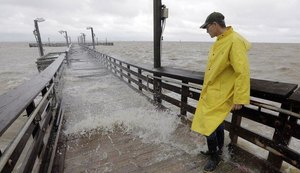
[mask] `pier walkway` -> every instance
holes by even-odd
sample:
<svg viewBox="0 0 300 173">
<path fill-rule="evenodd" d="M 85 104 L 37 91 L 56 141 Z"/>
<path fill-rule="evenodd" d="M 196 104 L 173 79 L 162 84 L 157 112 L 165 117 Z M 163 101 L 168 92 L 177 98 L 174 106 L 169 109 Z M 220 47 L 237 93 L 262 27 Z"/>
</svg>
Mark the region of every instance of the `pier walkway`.
<svg viewBox="0 0 300 173">
<path fill-rule="evenodd" d="M 204 138 L 196 134 L 192 133 L 187 125 L 181 124 L 179 119 L 170 112 L 155 110 L 157 108 L 149 102 L 147 107 L 143 104 L 148 100 L 130 88 L 111 73 L 98 60 L 91 56 L 82 48 L 75 44 L 69 54 L 69 63 L 64 76 L 63 100 L 65 109 L 63 130 L 60 135 L 55 161 L 52 172 L 111 172 L 115 173 L 138 172 L 185 173 L 202 172 L 204 166 L 207 162 L 207 157 L 199 155 L 199 151 L 206 149 Z M 236 153 L 230 156 L 227 150 L 223 157 L 224 160 L 215 172 L 223 173 L 248 172 L 269 172 L 262 163 L 252 156 L 241 153 Z M 166 133 L 158 128 L 164 126 L 163 122 L 174 121 L 175 126 L 173 131 L 162 137 L 160 133 Z M 146 117 L 152 114 L 161 114 L 161 118 L 167 114 L 171 114 L 176 119 L 167 121 L 159 119 L 149 121 Z M 147 134 L 151 130 L 155 132 Z M 134 117 L 140 120 L 133 120 Z"/>
</svg>

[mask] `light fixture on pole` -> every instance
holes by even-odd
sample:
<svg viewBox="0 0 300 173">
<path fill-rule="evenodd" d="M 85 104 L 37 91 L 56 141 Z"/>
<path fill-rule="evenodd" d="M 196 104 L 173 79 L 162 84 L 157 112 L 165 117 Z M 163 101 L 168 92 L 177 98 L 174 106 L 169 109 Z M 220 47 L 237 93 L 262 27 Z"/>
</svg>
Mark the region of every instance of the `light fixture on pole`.
<svg viewBox="0 0 300 173">
<path fill-rule="evenodd" d="M 67 48 L 69 45 L 69 40 L 68 42 L 69 39 L 68 38 L 67 31 L 59 30 L 61 31 L 57 31 L 61 34 L 66 34 L 64 36 L 66 40 Z"/>
<path fill-rule="evenodd" d="M 88 27 L 85 29 L 89 30 L 90 28 L 91 32 L 92 38 L 93 49 L 95 49 L 95 45 L 94 36 L 95 36 L 93 31 L 93 27 Z"/>
<path fill-rule="evenodd" d="M 35 30 L 33 31 L 33 35 L 34 34 L 38 45 L 40 56 L 43 56 L 44 55 L 42 43 L 40 33 L 39 31 L 38 22 L 42 22 L 46 20 L 42 18 L 37 18 L 34 20 Z"/>
</svg>

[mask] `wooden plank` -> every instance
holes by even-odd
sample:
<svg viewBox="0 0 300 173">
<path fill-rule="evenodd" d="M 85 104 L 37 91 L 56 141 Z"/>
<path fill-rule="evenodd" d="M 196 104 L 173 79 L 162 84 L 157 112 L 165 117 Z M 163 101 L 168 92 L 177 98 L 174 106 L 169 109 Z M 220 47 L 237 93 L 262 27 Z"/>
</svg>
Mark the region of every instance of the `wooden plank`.
<svg viewBox="0 0 300 173">
<path fill-rule="evenodd" d="M 68 173 L 75 172 L 103 172 L 107 171 L 117 173 L 126 173 L 151 172 L 155 173 L 164 172 L 180 173 L 183 172 L 190 173 L 201 172 L 209 158 L 201 155 L 191 155 L 184 152 L 179 149 L 174 148 L 170 150 L 164 151 L 165 147 L 160 144 L 151 144 L 143 143 L 140 138 L 136 138 L 129 134 L 125 134 L 119 131 L 115 131 L 112 133 L 102 135 L 101 133 L 90 135 L 86 135 L 86 137 L 74 138 L 67 143 L 69 149 L 66 152 L 66 160 L 64 172 Z M 270 167 L 266 167 L 263 160 L 258 159 L 249 153 L 244 152 L 240 153 L 235 151 L 233 157 L 235 159 L 220 164 L 215 172 L 225 173 L 238 172 L 243 169 L 252 170 L 257 170 L 261 171 L 270 170 Z M 158 157 L 161 153 L 170 154 L 170 156 L 163 158 Z M 71 158 L 68 152 L 78 153 L 76 154 L 72 154 Z"/>
<path fill-rule="evenodd" d="M 180 157 L 171 157 L 161 160 L 156 157 L 163 152 L 164 147 L 154 144 L 145 144 L 138 138 L 133 139 L 134 137 L 127 134 L 117 134 L 99 135 L 72 140 L 74 143 L 68 146 L 77 147 L 77 149 L 69 149 L 69 151 L 78 153 L 72 157 L 75 159 L 67 160 L 65 172 L 81 172 L 87 171 L 102 172 L 109 169 L 114 173 L 135 172 L 145 171 L 150 172 L 155 172 L 161 170 L 168 172 L 173 170 L 176 168 L 182 172 L 187 172 L 183 170 L 191 170 L 201 165 L 199 164 L 202 162 L 198 162 L 199 165 L 191 164 L 189 162 L 196 162 L 200 159 L 198 157 L 187 155 L 189 154 L 180 155 Z M 82 151 L 83 148 L 89 148 L 89 150 Z M 109 135 L 111 140 L 107 140 Z M 69 157 L 67 153 L 65 157 Z M 102 157 L 104 153 L 106 157 Z M 121 136 L 127 136 L 124 138 Z M 175 152 L 179 152 L 176 149 Z"/>
<path fill-rule="evenodd" d="M 238 114 L 238 115 L 254 121 L 265 125 L 270 127 L 275 128 L 279 126 L 280 124 L 282 125 L 281 119 L 277 116 L 273 115 L 263 112 L 253 109 L 245 107 L 244 107 L 240 110 L 235 112 Z"/>
<path fill-rule="evenodd" d="M 182 90 L 180 87 L 176 86 L 163 82 L 161 84 L 162 88 L 163 88 L 176 93 L 179 94 L 181 94 Z"/>
<path fill-rule="evenodd" d="M 150 70 L 159 75 L 169 77 L 176 79 L 182 80 L 186 80 L 193 83 L 202 84 L 204 79 L 204 72 L 202 72 L 192 71 L 179 69 L 167 67 L 163 67 Z"/>
<path fill-rule="evenodd" d="M 270 100 L 282 102 L 290 96 L 297 87 L 297 84 L 286 83 L 270 81 L 257 79 L 251 79 L 251 96 L 267 99 L 271 99 Z"/>
</svg>

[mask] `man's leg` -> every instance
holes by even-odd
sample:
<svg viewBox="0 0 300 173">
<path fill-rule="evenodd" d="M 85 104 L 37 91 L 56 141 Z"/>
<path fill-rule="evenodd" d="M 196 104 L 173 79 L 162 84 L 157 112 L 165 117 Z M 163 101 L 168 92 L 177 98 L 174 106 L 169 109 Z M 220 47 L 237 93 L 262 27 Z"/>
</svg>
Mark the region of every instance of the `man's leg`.
<svg viewBox="0 0 300 173">
<path fill-rule="evenodd" d="M 217 148 L 218 146 L 217 152 L 221 155 L 222 155 L 224 143 L 224 127 L 225 129 L 224 123 L 221 123 L 215 131 L 215 132 L 208 137 L 207 138 L 207 144 L 209 143 L 213 143 L 213 141 L 216 142 L 217 140 Z M 208 156 L 212 154 L 208 148 L 208 151 L 200 151 L 201 154 L 204 155 Z M 216 135 L 216 139 L 213 139 L 213 137 L 215 137 Z"/>
<path fill-rule="evenodd" d="M 218 142 L 217 135 L 216 131 L 214 132 L 209 136 L 205 137 L 207 138 L 207 141 L 208 151 L 211 153 L 217 152 L 218 148 L 217 148 L 218 146 Z"/>
<path fill-rule="evenodd" d="M 220 159 L 219 155 L 217 151 L 218 145 L 217 135 L 216 131 L 209 136 L 207 138 L 208 151 L 210 154 L 210 158 L 208 162 L 205 166 L 204 168 L 204 172 L 211 172 L 215 170 L 220 161 Z"/>
<path fill-rule="evenodd" d="M 222 155 L 224 143 L 224 131 L 225 127 L 224 123 L 225 122 L 221 123 L 219 127 L 217 128 L 216 132 L 218 144 L 218 152 L 221 156 Z"/>
</svg>

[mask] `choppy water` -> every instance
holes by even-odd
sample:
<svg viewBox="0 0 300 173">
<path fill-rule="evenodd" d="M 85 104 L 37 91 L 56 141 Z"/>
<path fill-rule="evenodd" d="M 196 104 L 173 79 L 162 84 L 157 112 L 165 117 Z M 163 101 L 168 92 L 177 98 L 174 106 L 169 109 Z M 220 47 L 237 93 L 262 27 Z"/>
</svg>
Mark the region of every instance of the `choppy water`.
<svg viewBox="0 0 300 173">
<path fill-rule="evenodd" d="M 38 74 L 38 71 L 35 64 L 36 60 L 39 56 L 38 48 L 30 48 L 27 43 L 0 43 L 0 95 L 13 88 L 14 88 L 35 75 Z M 45 54 L 49 52 L 62 51 L 66 50 L 66 48 L 60 47 L 45 47 Z"/>
<path fill-rule="evenodd" d="M 298 69 L 300 65 L 300 44 L 264 43 L 254 43 L 249 53 L 249 58 L 251 74 L 252 78 L 271 80 L 300 84 L 300 74 Z M 12 88 L 17 86 L 37 73 L 35 61 L 39 57 L 37 48 L 29 48 L 28 43 L 0 43 L 0 95 Z M 195 71 L 204 71 L 207 60 L 207 56 L 209 48 L 212 43 L 184 42 L 166 42 L 162 44 L 162 66 L 168 66 L 178 68 L 187 69 Z M 116 58 L 138 64 L 153 64 L 153 46 L 152 42 L 115 42 L 114 46 L 96 46 L 97 50 L 112 56 Z M 45 52 L 60 51 L 66 50 L 62 47 L 52 47 L 54 48 L 45 47 Z"/>
<path fill-rule="evenodd" d="M 264 43 L 253 43 L 249 54 L 249 58 L 251 74 L 251 78 L 255 78 L 300 84 L 300 74 L 298 68 L 300 65 L 300 44 Z M 166 42 L 162 44 L 162 58 L 161 56 L 162 66 L 167 66 L 196 71 L 204 71 L 206 65 L 208 52 L 212 43 L 184 42 Z M 152 48 L 153 46 L 151 42 L 118 42 L 113 46 L 97 47 L 97 50 L 105 53 L 119 59 L 139 64 L 147 63 L 148 64 L 153 64 L 153 52 Z"/>
<path fill-rule="evenodd" d="M 150 138 L 155 141 L 160 141 L 165 142 L 169 141 L 176 144 L 171 138 L 178 124 L 175 113 L 169 112 L 158 112 L 143 98 L 138 95 L 134 95 L 128 87 L 121 82 L 114 79 L 113 75 L 104 72 L 106 69 L 99 70 L 102 76 L 89 78 L 78 78 L 78 75 L 89 74 L 89 71 L 79 70 L 77 76 L 66 76 L 64 80 L 66 81 L 64 92 L 66 101 L 72 102 L 72 104 L 66 104 L 66 114 L 69 115 L 66 125 L 65 133 L 76 133 L 99 127 L 111 128 L 115 123 L 125 125 L 127 130 L 140 130 L 135 134 L 143 138 Z M 249 55 L 251 73 L 251 77 L 255 78 L 300 84 L 300 73 L 298 72 L 300 51 L 300 44 L 276 44 L 254 43 Z M 29 48 L 27 43 L 0 43 L 0 94 L 1 94 L 29 79 L 34 75 L 38 73 L 35 63 L 38 53 L 37 48 Z M 204 71 L 207 60 L 207 56 L 209 48 L 212 43 L 180 42 L 165 42 L 162 48 L 162 66 L 166 66 L 197 71 Z M 136 64 L 153 64 L 153 51 L 151 42 L 115 42 L 115 46 L 96 46 L 97 50 L 119 59 Z M 189 147 L 181 144 L 177 146 L 190 153 L 198 152 L 199 147 Z M 105 103 L 117 94 L 121 100 L 111 107 Z M 45 48 L 46 52 L 59 51 L 65 50 L 65 48 Z M 300 146 L 299 141 L 295 141 L 293 146 L 296 151 Z M 125 97 L 129 95 L 134 101 L 128 103 Z M 113 92 L 117 88 L 121 88 L 116 90 L 124 92 Z"/>
</svg>

